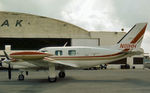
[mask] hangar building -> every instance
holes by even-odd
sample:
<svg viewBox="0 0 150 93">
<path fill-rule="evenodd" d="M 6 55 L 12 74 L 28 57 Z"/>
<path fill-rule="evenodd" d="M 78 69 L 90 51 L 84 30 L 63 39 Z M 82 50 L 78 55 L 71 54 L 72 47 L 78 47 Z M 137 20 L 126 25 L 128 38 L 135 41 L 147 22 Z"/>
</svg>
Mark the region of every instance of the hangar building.
<svg viewBox="0 0 150 93">
<path fill-rule="evenodd" d="M 124 34 L 125 36 L 125 32 L 118 32 L 98 31 L 100 32 L 94 31 L 88 31 L 72 24 L 66 22 L 51 18 L 29 14 L 22 13 L 8 12 L 0 12 L 0 50 L 5 50 L 5 45 L 11 45 L 11 51 L 15 51 L 30 50 L 37 50 L 43 47 L 54 46 L 63 46 L 66 42 L 67 44 L 67 46 L 109 46 L 115 44 L 121 39 Z M 118 64 L 123 64 L 127 62 L 129 64 L 134 65 L 135 60 L 140 59 L 138 58 L 142 59 L 143 56 L 138 56 L 138 57 L 126 59 L 115 63 Z M 0 51 L 1 58 L 2 57 L 5 55 L 1 52 L 3 51 Z M 136 63 L 141 64 L 144 62 L 142 61 Z"/>
</svg>

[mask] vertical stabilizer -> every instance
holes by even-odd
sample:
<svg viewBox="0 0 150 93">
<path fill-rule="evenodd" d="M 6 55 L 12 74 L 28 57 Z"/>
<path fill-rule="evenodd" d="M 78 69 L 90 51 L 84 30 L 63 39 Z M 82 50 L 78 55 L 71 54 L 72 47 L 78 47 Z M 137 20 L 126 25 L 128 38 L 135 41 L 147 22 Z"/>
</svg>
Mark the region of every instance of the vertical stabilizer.
<svg viewBox="0 0 150 93">
<path fill-rule="evenodd" d="M 136 24 L 135 24 L 127 34 L 117 43 L 117 46 L 121 49 L 127 50 L 131 50 L 136 49 L 141 47 L 141 43 L 143 39 L 144 34 L 147 26 L 147 23 L 138 23 Z"/>
</svg>

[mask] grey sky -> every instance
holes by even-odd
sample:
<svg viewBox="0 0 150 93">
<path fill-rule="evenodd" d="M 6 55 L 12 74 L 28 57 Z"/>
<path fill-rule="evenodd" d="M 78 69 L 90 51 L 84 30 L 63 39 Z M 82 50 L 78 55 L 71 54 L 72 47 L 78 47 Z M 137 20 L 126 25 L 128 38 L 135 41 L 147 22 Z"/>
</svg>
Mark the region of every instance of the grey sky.
<svg viewBox="0 0 150 93">
<path fill-rule="evenodd" d="M 69 22 L 70 23 L 74 24 L 83 28 L 90 31 L 93 30 L 102 31 L 100 30 L 109 31 L 120 31 L 121 28 L 125 28 L 125 31 L 128 31 L 135 23 L 142 22 L 149 22 L 148 26 L 147 30 L 148 30 L 150 29 L 150 4 L 150 0 L 0 0 L 0 11 L 5 11 L 20 12 L 33 14 L 45 16 L 50 17 Z M 150 43 L 150 32 L 148 31 L 147 31 L 142 46 L 145 50 L 145 52 L 150 52 L 149 46 L 150 46 L 149 41 Z"/>
</svg>

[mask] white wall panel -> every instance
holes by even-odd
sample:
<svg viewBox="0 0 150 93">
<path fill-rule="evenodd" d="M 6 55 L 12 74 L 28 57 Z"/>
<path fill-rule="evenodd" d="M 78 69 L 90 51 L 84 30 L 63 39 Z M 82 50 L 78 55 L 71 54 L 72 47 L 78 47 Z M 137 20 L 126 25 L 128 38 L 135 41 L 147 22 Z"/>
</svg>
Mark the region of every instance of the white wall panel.
<svg viewBox="0 0 150 93">
<path fill-rule="evenodd" d="M 99 44 L 99 40 L 97 39 L 72 39 L 72 46 L 98 46 Z"/>
</svg>

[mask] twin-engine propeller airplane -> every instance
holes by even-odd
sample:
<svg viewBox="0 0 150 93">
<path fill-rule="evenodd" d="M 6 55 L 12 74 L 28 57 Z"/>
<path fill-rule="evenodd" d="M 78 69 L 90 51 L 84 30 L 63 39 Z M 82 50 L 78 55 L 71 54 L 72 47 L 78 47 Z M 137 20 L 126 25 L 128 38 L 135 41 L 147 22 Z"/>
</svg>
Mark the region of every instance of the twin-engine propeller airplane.
<svg viewBox="0 0 150 93">
<path fill-rule="evenodd" d="M 95 66 L 101 64 L 105 64 L 122 59 L 130 56 L 142 54 L 144 52 L 140 51 L 140 48 L 141 44 L 147 25 L 147 23 L 136 23 L 131 30 L 115 45 L 107 47 L 87 47 L 83 46 L 59 47 L 46 47 L 41 49 L 37 51 L 27 52 L 28 51 L 19 52 L 15 52 L 8 55 L 4 50 L 5 57 L 6 55 L 7 60 L 5 60 L 1 63 L 7 63 L 8 71 L 9 79 L 11 79 L 11 67 L 20 69 L 21 71 L 36 70 L 40 70 L 47 69 L 48 71 L 48 81 L 51 82 L 56 82 L 57 78 L 56 77 L 56 70 L 60 70 L 59 74 L 57 75 L 61 78 L 64 78 L 65 76 L 65 70 L 69 68 L 86 68 Z M 24 80 L 24 76 L 22 72 L 18 77 L 18 80 Z"/>
</svg>

